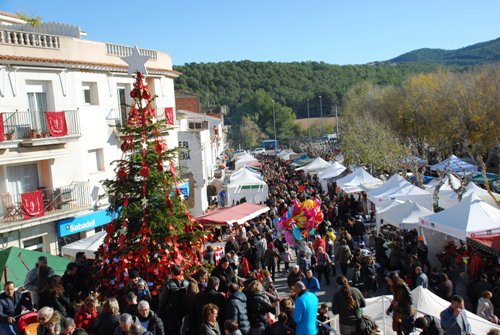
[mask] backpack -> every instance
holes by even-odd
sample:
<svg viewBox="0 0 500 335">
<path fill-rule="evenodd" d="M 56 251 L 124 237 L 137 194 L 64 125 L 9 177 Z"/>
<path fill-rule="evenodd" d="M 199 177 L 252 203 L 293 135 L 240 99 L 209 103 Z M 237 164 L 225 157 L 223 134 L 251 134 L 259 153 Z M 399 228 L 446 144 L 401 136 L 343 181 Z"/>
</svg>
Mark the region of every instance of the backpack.
<svg viewBox="0 0 500 335">
<path fill-rule="evenodd" d="M 370 335 L 374 333 L 376 329 L 376 324 L 374 320 L 370 317 L 366 315 L 362 315 L 357 321 L 356 326 L 356 334 L 363 335 Z"/>
</svg>

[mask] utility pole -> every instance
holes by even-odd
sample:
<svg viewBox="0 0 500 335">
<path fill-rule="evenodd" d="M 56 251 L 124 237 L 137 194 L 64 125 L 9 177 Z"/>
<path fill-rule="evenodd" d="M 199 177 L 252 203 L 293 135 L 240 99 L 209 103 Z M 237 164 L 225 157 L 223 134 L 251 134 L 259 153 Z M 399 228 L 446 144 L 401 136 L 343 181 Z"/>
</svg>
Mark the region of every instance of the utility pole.
<svg viewBox="0 0 500 335">
<path fill-rule="evenodd" d="M 273 116 L 274 132 L 274 138 L 275 142 L 274 144 L 275 148 L 275 152 L 277 152 L 277 139 L 276 126 L 275 109 L 274 104 L 274 100 L 272 100 Z"/>
<path fill-rule="evenodd" d="M 337 141 L 339 137 L 339 128 L 338 115 L 338 111 L 337 109 L 338 105 L 336 103 L 335 108 L 336 124 L 336 131 Z"/>
<path fill-rule="evenodd" d="M 308 125 L 308 130 L 309 140 L 311 143 L 311 138 L 310 121 L 309 104 L 309 99 L 307 99 L 307 109 Z"/>
<path fill-rule="evenodd" d="M 320 116 L 322 119 L 322 98 L 320 94 L 319 98 L 320 106 Z"/>
</svg>

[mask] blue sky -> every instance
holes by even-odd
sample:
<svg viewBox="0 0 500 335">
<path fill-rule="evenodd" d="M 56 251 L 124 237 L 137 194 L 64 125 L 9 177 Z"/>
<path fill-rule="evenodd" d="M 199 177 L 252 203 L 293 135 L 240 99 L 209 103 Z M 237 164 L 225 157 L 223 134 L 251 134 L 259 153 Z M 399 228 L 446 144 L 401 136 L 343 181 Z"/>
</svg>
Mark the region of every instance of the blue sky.
<svg viewBox="0 0 500 335">
<path fill-rule="evenodd" d="M 118 44 L 131 45 L 167 52 L 172 55 L 174 64 L 244 60 L 289 62 L 294 61 L 321 61 L 333 64 L 362 64 L 377 60 L 386 60 L 415 49 L 426 47 L 433 48 L 454 49 L 500 37 L 500 0 L 422 0 L 416 1 L 394 0 L 312 0 L 308 1 L 288 0 L 169 0 L 132 1 L 128 0 L 87 0 L 83 1 L 67 0 L 0 0 L 0 10 L 14 13 L 20 11 L 33 16 L 41 16 L 44 22 L 54 21 L 78 25 L 88 34 L 87 39 Z"/>
</svg>

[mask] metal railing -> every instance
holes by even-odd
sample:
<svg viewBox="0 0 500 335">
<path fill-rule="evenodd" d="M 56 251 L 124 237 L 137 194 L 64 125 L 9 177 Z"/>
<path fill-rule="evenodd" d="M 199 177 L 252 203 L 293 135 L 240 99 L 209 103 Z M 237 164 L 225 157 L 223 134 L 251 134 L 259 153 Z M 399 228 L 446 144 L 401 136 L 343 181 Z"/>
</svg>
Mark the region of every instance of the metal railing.
<svg viewBox="0 0 500 335">
<path fill-rule="evenodd" d="M 43 48 L 60 49 L 60 44 L 59 37 L 54 35 L 12 30 L 0 29 L 0 44 L 12 45 L 17 46 L 34 47 Z"/>
<path fill-rule="evenodd" d="M 106 118 L 107 121 L 109 126 L 118 128 L 122 127 L 126 125 L 128 120 L 128 107 L 124 108 L 117 108 L 111 109 Z"/>
<path fill-rule="evenodd" d="M 38 190 L 42 191 L 45 216 L 53 214 L 60 214 L 69 211 L 80 209 L 90 208 L 92 204 L 90 186 L 88 182 L 75 181 L 68 185 L 57 187 L 51 189 L 43 187 L 38 187 L 30 192 Z M 2 212 L 3 221 L 18 221 L 26 219 L 22 207 L 22 199 L 21 194 L 10 194 L 11 200 L 11 205 L 15 206 L 14 211 L 11 207 L 10 211 L 12 215 L 7 215 L 6 203 L 3 203 Z"/>
<path fill-rule="evenodd" d="M 107 54 L 112 56 L 127 57 L 131 55 L 132 53 L 133 47 L 107 43 L 106 46 L 106 50 Z M 145 49 L 141 49 L 140 47 L 139 52 L 139 54 L 143 56 L 149 56 L 151 60 L 157 60 L 157 52 L 153 50 Z"/>
<path fill-rule="evenodd" d="M 119 128 L 126 125 L 128 121 L 129 112 L 130 108 L 127 106 L 124 108 L 117 108 L 111 109 L 106 118 L 109 127 L 115 127 Z M 159 120 L 165 120 L 165 116 L 164 107 L 157 107 L 156 110 L 156 118 Z"/>
<path fill-rule="evenodd" d="M 36 137 L 51 137 L 47 123 L 46 112 L 40 111 L 20 111 L 16 110 L 16 112 L 4 114 L 4 129 L 5 133 L 14 133 L 13 139 L 26 139 Z M 79 116 L 79 109 L 75 110 L 67 110 L 63 111 L 65 114 L 66 123 L 68 131 L 68 135 L 81 135 Z"/>
</svg>

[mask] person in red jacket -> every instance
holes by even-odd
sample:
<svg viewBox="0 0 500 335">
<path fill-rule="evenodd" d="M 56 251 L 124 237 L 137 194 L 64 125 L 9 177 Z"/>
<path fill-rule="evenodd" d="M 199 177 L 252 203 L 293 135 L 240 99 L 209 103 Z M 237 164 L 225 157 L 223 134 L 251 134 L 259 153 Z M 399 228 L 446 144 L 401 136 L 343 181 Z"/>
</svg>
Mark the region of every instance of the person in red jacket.
<svg viewBox="0 0 500 335">
<path fill-rule="evenodd" d="M 89 334 L 92 330 L 93 323 L 97 316 L 97 312 L 96 308 L 97 302 L 95 298 L 91 297 L 87 297 L 79 311 L 76 314 L 75 319 L 75 323 L 78 328 L 84 328 Z"/>
<path fill-rule="evenodd" d="M 322 250 L 326 250 L 326 244 L 325 240 L 320 237 L 322 236 L 316 235 L 315 237 L 315 241 L 313 245 L 314 251 L 317 252 L 319 247 L 321 246 L 324 249 Z"/>
</svg>

